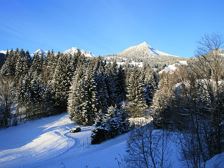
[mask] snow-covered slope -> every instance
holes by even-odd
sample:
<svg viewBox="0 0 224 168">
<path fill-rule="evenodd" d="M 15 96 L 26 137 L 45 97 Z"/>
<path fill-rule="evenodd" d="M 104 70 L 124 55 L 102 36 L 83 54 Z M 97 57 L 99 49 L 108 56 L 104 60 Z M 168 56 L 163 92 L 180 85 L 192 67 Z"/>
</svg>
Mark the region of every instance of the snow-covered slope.
<svg viewBox="0 0 224 168">
<path fill-rule="evenodd" d="M 90 142 L 91 131 L 94 127 L 81 127 L 82 131 L 78 133 L 70 133 L 69 130 L 75 126 L 70 120 L 68 114 L 60 114 L 62 115 L 53 116 L 37 120 L 27 122 L 17 126 L 4 129 L 0 129 L 0 167 L 5 168 L 64 168 L 94 168 L 98 167 L 103 168 L 118 168 L 119 166 L 116 159 L 121 159 L 126 153 L 126 144 L 129 134 L 128 133 L 107 141 L 98 145 L 91 145 Z M 184 167 L 184 163 L 179 154 L 180 151 L 178 143 L 178 134 L 170 132 L 167 138 L 168 147 L 167 149 L 166 156 L 170 160 L 167 160 L 170 165 L 169 167 Z M 217 163 L 223 165 L 223 154 L 221 154 L 216 156 L 207 162 L 208 168 Z M 162 130 L 153 130 L 154 135 L 162 133 Z"/>
<path fill-rule="evenodd" d="M 42 54 L 45 58 L 47 54 L 47 51 L 45 51 L 42 49 L 38 49 L 32 53 L 31 56 L 33 57 L 35 55 L 39 55 L 40 57 Z"/>
<path fill-rule="evenodd" d="M 224 166 L 224 152 L 216 155 L 206 162 L 206 168 L 223 168 Z"/>
<path fill-rule="evenodd" d="M 178 68 L 179 67 L 182 65 L 183 66 L 187 66 L 188 65 L 187 61 L 181 61 L 177 62 L 177 63 L 166 66 L 164 69 L 159 72 L 159 74 L 166 73 L 170 73 L 170 74 L 175 72 Z"/>
<path fill-rule="evenodd" d="M 71 168 L 75 167 L 79 168 L 88 166 L 89 167 L 116 167 L 117 165 L 115 158 L 124 153 L 126 140 L 128 135 L 123 135 L 99 145 L 90 145 L 90 139 L 92 127 L 82 127 L 82 132 L 74 134 L 68 132 L 75 125 L 70 120 L 67 114 L 59 115 L 28 122 L 27 123 L 5 129 L 0 129 L 0 167 L 9 168 L 25 167 L 29 168 L 34 167 L 44 167 L 42 168 L 50 167 L 54 168 L 61 167 Z"/>
<path fill-rule="evenodd" d="M 78 53 L 78 48 L 73 47 L 69 49 L 68 49 L 63 52 L 65 54 L 69 54 L 73 55 L 77 53 Z M 86 57 L 93 57 L 92 53 L 91 52 L 83 51 L 85 50 L 80 50 L 81 54 L 85 56 Z"/>
<path fill-rule="evenodd" d="M 7 50 L 0 50 L 0 53 L 5 54 L 7 53 Z"/>
</svg>

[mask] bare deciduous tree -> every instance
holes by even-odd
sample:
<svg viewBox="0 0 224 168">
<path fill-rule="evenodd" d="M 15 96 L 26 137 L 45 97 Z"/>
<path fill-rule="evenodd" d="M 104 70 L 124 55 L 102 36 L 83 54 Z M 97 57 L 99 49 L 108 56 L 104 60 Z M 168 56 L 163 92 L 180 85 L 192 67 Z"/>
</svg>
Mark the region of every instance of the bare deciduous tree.
<svg viewBox="0 0 224 168">
<path fill-rule="evenodd" d="M 161 168 L 170 167 L 170 165 L 168 161 L 168 156 L 167 137 L 167 133 L 164 131 L 153 131 L 153 127 L 150 125 L 146 125 L 146 126 L 135 129 L 131 134 L 128 141 L 128 154 L 126 158 L 125 159 L 126 163 L 126 167 L 133 168 Z"/>
<path fill-rule="evenodd" d="M 224 107 L 224 96 L 223 92 L 224 88 L 224 81 L 223 83 L 224 75 L 224 57 L 222 48 L 224 44 L 220 35 L 215 34 L 213 35 L 205 35 L 199 43 L 200 46 L 198 47 L 196 59 L 191 63 L 189 65 L 190 68 L 182 82 L 186 82 L 190 85 L 185 88 L 185 94 L 183 99 L 182 104 L 189 107 L 189 123 L 187 134 L 183 135 L 181 142 L 182 146 L 182 153 L 189 166 L 194 168 L 205 167 L 205 163 L 207 159 L 211 158 L 212 156 L 221 152 L 224 150 L 223 137 L 224 133 L 222 127 L 222 123 L 224 119 L 224 115 L 223 111 Z"/>
</svg>

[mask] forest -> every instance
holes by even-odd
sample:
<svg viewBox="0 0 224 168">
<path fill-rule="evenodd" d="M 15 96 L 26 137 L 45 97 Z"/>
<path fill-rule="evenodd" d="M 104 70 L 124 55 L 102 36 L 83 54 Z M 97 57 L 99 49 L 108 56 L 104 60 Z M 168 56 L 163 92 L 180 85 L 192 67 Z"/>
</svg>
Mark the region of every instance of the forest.
<svg viewBox="0 0 224 168">
<path fill-rule="evenodd" d="M 87 58 L 79 51 L 73 55 L 50 51 L 46 55 L 40 54 L 31 55 L 28 51 L 21 49 L 12 50 L 1 56 L 0 67 L 0 127 L 6 127 L 16 125 L 22 122 L 61 113 L 68 112 L 71 120 L 80 125 L 95 125 L 92 135 L 92 144 L 100 143 L 105 140 L 127 132 L 133 128 L 129 122 L 129 118 L 145 117 L 149 116 L 153 117 L 153 124 L 149 126 L 143 126 L 142 130 L 146 129 L 150 135 L 150 128 L 158 128 L 169 131 L 177 131 L 182 135 L 180 139 L 182 146 L 182 152 L 190 167 L 201 167 L 204 162 L 213 156 L 224 151 L 224 71 L 223 42 L 220 36 L 215 35 L 211 36 L 204 36 L 200 42 L 200 46 L 196 57 L 187 60 L 187 65 L 179 65 L 175 71 L 171 72 L 164 72 L 160 71 L 163 67 L 153 67 L 146 63 L 141 67 L 127 64 L 123 65 L 118 65 L 115 60 L 111 62 L 101 57 Z M 130 156 L 128 161 L 133 167 L 133 161 L 130 159 L 133 154 L 133 143 L 146 135 L 137 129 L 129 141 Z M 157 167 L 158 161 L 154 161 L 154 167 Z M 148 151 L 143 151 L 143 153 L 152 151 L 152 148 Z M 149 143 L 152 137 L 148 136 Z M 152 155 L 148 156 L 153 160 Z"/>
</svg>

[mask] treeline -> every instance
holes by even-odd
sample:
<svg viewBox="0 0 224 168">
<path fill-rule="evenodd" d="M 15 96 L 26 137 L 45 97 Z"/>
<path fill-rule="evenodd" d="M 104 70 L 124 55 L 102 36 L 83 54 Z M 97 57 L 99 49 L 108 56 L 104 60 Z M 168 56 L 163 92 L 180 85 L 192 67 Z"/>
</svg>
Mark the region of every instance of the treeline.
<svg viewBox="0 0 224 168">
<path fill-rule="evenodd" d="M 86 125 L 98 124 L 98 126 L 106 120 L 105 116 L 112 112 L 107 109 L 114 107 L 116 112 L 122 109 L 127 112 L 128 116 L 142 116 L 144 112 L 151 104 L 153 96 L 158 83 L 158 74 L 148 65 L 141 67 L 137 67 L 126 65 L 122 67 L 117 65 L 116 62 L 107 62 L 103 59 L 99 57 L 95 58 L 87 58 L 79 51 L 73 55 L 69 54 L 57 53 L 50 51 L 45 55 L 38 53 L 32 56 L 25 50 L 16 50 L 8 51 L 5 56 L 5 60 L 1 67 L 0 94 L 0 126 L 6 126 L 15 125 L 20 121 L 33 119 L 68 111 L 72 120 L 79 124 Z M 111 116 L 116 117 L 117 113 Z"/>
</svg>

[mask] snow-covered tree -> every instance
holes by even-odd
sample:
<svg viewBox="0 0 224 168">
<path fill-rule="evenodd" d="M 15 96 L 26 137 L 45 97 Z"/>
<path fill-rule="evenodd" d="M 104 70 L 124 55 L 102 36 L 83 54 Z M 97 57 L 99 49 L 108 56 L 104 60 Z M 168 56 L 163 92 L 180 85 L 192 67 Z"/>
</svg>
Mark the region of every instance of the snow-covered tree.
<svg viewBox="0 0 224 168">
<path fill-rule="evenodd" d="M 132 71 L 128 81 L 127 91 L 127 95 L 128 103 L 127 108 L 131 115 L 136 117 L 144 115 L 144 113 L 147 107 L 144 90 L 145 90 L 144 83 L 144 77 L 137 68 L 133 68 L 133 71 Z"/>
<path fill-rule="evenodd" d="M 52 80 L 50 83 L 52 89 L 54 93 L 54 98 L 55 104 L 58 110 L 61 111 L 65 111 L 67 107 L 68 94 L 71 83 L 72 78 L 76 67 L 75 68 L 76 62 L 77 61 L 74 57 L 70 55 L 65 55 L 61 54 L 58 59 L 57 66 L 56 66 Z"/>
<path fill-rule="evenodd" d="M 128 117 L 127 113 L 123 108 L 119 107 L 114 108 L 116 107 L 110 106 L 112 107 L 109 107 L 108 111 L 104 116 L 102 122 L 98 125 L 96 129 L 93 130 L 91 137 L 92 138 L 91 143 L 94 144 L 100 143 L 105 140 L 108 139 L 112 138 L 123 133 L 127 132 L 129 129 L 129 123 L 127 117 Z"/>
<path fill-rule="evenodd" d="M 11 50 L 6 56 L 6 60 L 1 69 L 1 74 L 5 76 L 9 76 L 14 77 L 15 73 L 16 66 L 16 62 L 19 52 L 18 48 L 16 51 Z"/>
<path fill-rule="evenodd" d="M 22 50 L 19 53 L 19 55 L 16 61 L 15 74 L 15 79 L 17 82 L 27 74 L 30 66 L 31 60 L 31 58 L 29 52 L 24 52 L 26 51 Z"/>
</svg>

